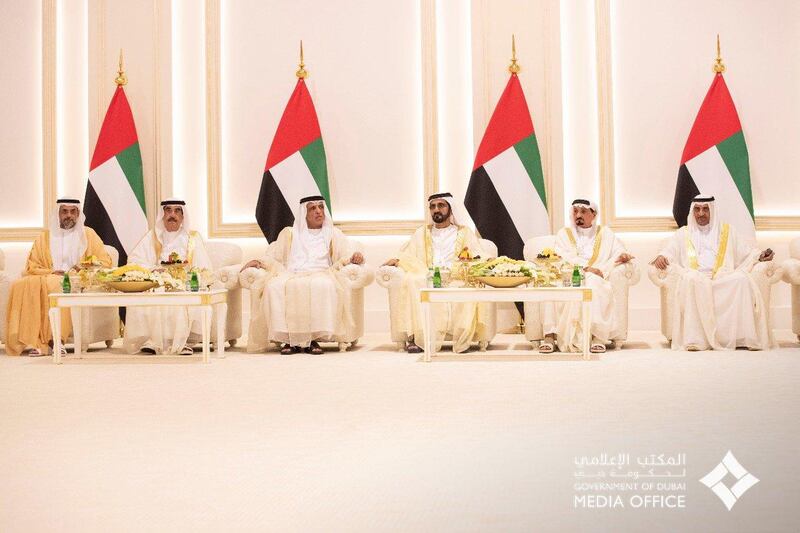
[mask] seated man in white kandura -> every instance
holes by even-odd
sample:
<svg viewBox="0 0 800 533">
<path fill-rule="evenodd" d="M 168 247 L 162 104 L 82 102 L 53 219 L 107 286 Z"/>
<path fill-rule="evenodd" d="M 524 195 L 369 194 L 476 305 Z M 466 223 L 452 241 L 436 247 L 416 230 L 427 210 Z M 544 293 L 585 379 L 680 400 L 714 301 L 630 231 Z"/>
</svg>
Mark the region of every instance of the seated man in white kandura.
<svg viewBox="0 0 800 533">
<path fill-rule="evenodd" d="M 592 353 L 604 353 L 617 327 L 614 310 L 614 298 L 609 276 L 615 265 L 626 263 L 633 259 L 610 228 L 595 225 L 598 210 L 595 203 L 582 199 L 575 199 L 572 204 L 572 224 L 559 230 L 555 240 L 555 250 L 566 262 L 583 267 L 585 275 L 585 286 L 592 289 L 592 316 L 590 349 Z M 562 303 L 546 302 L 542 304 L 543 331 L 545 335 L 538 350 L 542 353 L 552 353 L 556 344 L 561 351 L 579 352 L 583 333 L 580 327 L 580 302 L 568 302 Z"/>
<path fill-rule="evenodd" d="M 177 307 L 129 307 L 127 311 L 124 336 L 124 346 L 129 353 L 139 352 L 150 355 L 157 353 L 191 355 L 193 351 L 190 345 L 199 341 L 201 329 L 201 311 L 195 308 Z M 170 262 L 170 255 L 174 254 L 193 269 L 211 269 L 212 265 L 203 240 L 198 231 L 192 231 L 184 200 L 168 199 L 161 202 L 161 211 L 158 216 L 153 230 L 149 231 L 128 256 L 128 264 L 134 264 L 153 270 L 163 270 L 161 262 Z"/>
<path fill-rule="evenodd" d="M 269 247 L 264 261 L 252 260 L 242 268 L 255 267 L 265 269 L 270 273 L 263 281 L 251 289 L 251 296 L 254 300 L 248 340 L 248 351 L 262 351 L 270 340 L 282 343 L 281 354 L 297 353 L 302 350 L 312 354 L 323 354 L 318 340 L 339 338 L 353 322 L 349 309 L 349 292 L 340 276 L 339 269 L 346 264 L 363 264 L 364 258 L 360 252 L 352 252 L 349 239 L 333 224 L 322 195 L 302 198 L 293 226 L 284 228 Z"/>
<path fill-rule="evenodd" d="M 774 255 L 771 249 L 761 252 L 750 244 L 739 239 L 733 227 L 719 220 L 716 212 L 714 196 L 697 195 L 691 205 L 687 225 L 678 229 L 671 240 L 652 263 L 659 269 L 676 268 L 680 276 L 677 284 L 673 317 L 672 348 L 693 351 L 712 349 L 730 350 L 740 347 L 756 350 L 768 348 L 772 342 L 762 295 L 748 273 L 756 261 L 771 261 Z"/>
<path fill-rule="evenodd" d="M 427 224 L 418 228 L 409 240 L 401 248 L 396 258 L 388 260 L 385 265 L 399 267 L 405 272 L 401 289 L 400 311 L 394 319 L 402 321 L 396 329 L 405 332 L 408 339 L 406 349 L 409 353 L 420 353 L 423 340 L 421 308 L 419 290 L 425 287 L 429 269 L 437 267 L 455 270 L 455 264 L 461 251 L 466 247 L 472 256 L 487 258 L 477 235 L 467 226 L 458 224 L 461 217 L 454 213 L 454 207 L 459 210 L 461 205 L 455 205 L 451 193 L 440 193 L 429 196 L 428 205 L 430 217 Z M 486 318 L 495 311 L 490 303 L 451 303 L 435 305 L 433 310 L 434 324 L 436 334 L 435 343 L 439 344 L 446 334 L 452 335 L 454 352 L 464 352 L 486 327 Z"/>
</svg>

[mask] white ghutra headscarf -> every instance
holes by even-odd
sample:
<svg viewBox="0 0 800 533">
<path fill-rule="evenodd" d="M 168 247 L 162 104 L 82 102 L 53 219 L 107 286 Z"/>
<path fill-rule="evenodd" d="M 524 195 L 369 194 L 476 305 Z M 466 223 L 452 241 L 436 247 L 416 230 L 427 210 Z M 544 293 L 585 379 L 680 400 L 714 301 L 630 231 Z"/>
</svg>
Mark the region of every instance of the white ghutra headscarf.
<svg viewBox="0 0 800 533">
<path fill-rule="evenodd" d="M 155 231 L 156 237 L 162 246 L 160 261 L 166 261 L 171 253 L 177 252 L 183 261 L 187 260 L 189 233 L 192 230 L 189 215 L 187 211 L 185 201 L 177 198 L 170 198 L 163 200 L 160 204 L 161 208 L 157 216 L 155 223 Z M 177 231 L 171 232 L 166 229 L 164 221 L 165 214 L 163 209 L 167 206 L 181 206 L 183 213 L 183 220 L 182 224 Z"/>
<path fill-rule="evenodd" d="M 697 254 L 699 270 L 703 271 L 712 270 L 716 260 L 716 256 L 719 245 L 720 221 L 717 215 L 717 210 L 714 196 L 700 195 L 694 196 L 694 198 L 690 205 L 689 214 L 687 221 L 687 231 Z M 697 205 L 708 205 L 709 209 L 709 223 L 704 226 L 698 225 L 694 215 L 694 207 Z"/>
<path fill-rule="evenodd" d="M 66 271 L 78 264 L 88 244 L 84 229 L 85 219 L 80 200 L 69 198 L 62 198 L 57 200 L 56 207 L 49 220 L 49 246 L 54 270 L 61 270 Z M 69 229 L 61 229 L 59 213 L 62 206 L 73 206 L 79 208 L 79 216 L 74 226 Z"/>
<path fill-rule="evenodd" d="M 324 197 L 316 195 L 302 198 L 297 211 L 292 229 L 292 239 L 287 268 L 290 272 L 317 270 L 328 268 L 331 264 L 329 252 L 333 235 L 333 225 L 330 213 L 325 202 Z M 322 203 L 325 215 L 322 226 L 319 230 L 309 229 L 306 217 L 309 206 Z M 325 256 L 323 258 L 323 248 Z"/>
</svg>

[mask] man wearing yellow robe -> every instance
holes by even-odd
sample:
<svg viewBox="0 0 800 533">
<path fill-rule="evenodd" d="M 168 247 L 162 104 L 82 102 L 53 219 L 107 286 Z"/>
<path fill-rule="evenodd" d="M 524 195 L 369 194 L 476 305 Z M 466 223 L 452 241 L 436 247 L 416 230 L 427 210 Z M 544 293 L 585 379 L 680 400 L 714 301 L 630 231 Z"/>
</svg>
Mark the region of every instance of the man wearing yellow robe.
<svg viewBox="0 0 800 533">
<path fill-rule="evenodd" d="M 486 258 L 487 254 L 482 248 L 478 237 L 472 229 L 462 223 L 468 218 L 465 212 L 454 213 L 454 207 L 460 211 L 461 206 L 455 203 L 451 193 L 437 193 L 428 198 L 429 223 L 418 228 L 409 240 L 401 248 L 396 258 L 388 260 L 384 265 L 400 267 L 404 272 L 403 281 L 400 293 L 400 311 L 394 319 L 399 321 L 394 329 L 405 333 L 407 339 L 406 350 L 410 353 L 420 353 L 423 340 L 421 309 L 419 292 L 426 284 L 429 269 L 437 267 L 456 271 L 456 263 L 460 252 L 465 248 L 469 249 L 471 255 Z M 436 350 L 446 335 L 452 336 L 453 351 L 457 353 L 465 351 L 473 341 L 483 337 L 482 333 L 486 330 L 488 317 L 497 311 L 494 303 L 449 303 L 433 305 L 433 315 Z"/>
<path fill-rule="evenodd" d="M 85 217 L 80 208 L 80 201 L 72 199 L 58 199 L 56 209 L 47 228 L 34 242 L 28 257 L 23 277 L 12 284 L 8 303 L 5 345 L 6 353 L 10 355 L 20 355 L 26 347 L 33 347 L 28 355 L 37 356 L 49 354 L 52 337 L 48 316 L 50 293 L 61 292 L 64 273 L 80 269 L 81 260 L 92 256 L 104 267 L 111 267 L 112 261 L 101 240 L 94 230 L 84 226 Z M 70 336 L 72 328 L 69 310 L 63 310 L 62 315 L 62 341 Z"/>
</svg>

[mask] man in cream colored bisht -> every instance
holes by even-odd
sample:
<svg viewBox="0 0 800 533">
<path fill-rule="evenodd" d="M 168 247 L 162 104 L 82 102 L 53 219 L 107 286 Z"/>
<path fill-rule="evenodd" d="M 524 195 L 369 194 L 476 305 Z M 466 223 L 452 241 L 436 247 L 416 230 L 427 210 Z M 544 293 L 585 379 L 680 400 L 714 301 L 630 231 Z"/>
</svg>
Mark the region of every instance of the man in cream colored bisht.
<svg viewBox="0 0 800 533">
<path fill-rule="evenodd" d="M 598 209 L 595 203 L 584 199 L 577 199 L 572 202 L 571 225 L 560 229 L 556 235 L 554 250 L 568 263 L 583 267 L 585 278 L 585 286 L 592 289 L 591 353 L 603 353 L 616 332 L 617 325 L 615 320 L 613 292 L 608 276 L 616 265 L 629 262 L 633 259 L 611 229 L 596 224 Z M 579 352 L 583 333 L 580 324 L 581 302 L 569 302 L 561 303 L 547 302 L 542 304 L 543 330 L 545 337 L 540 344 L 540 353 L 551 353 L 556 343 L 562 352 Z"/>
<path fill-rule="evenodd" d="M 436 267 L 450 269 L 455 273 L 458 255 L 466 246 L 473 257 L 479 256 L 486 259 L 486 255 L 475 232 L 466 224 L 469 217 L 454 200 L 451 193 L 437 193 L 428 198 L 429 223 L 419 227 L 412 236 L 401 248 L 396 258 L 390 259 L 384 265 L 400 267 L 404 272 L 399 303 L 399 311 L 393 319 L 400 321 L 395 330 L 405 332 L 408 339 L 406 349 L 410 353 L 419 353 L 423 350 L 418 346 L 423 343 L 422 318 L 419 291 L 426 286 L 429 269 Z M 435 342 L 437 351 L 445 335 L 452 335 L 454 352 L 464 352 L 486 329 L 486 319 L 495 311 L 492 303 L 444 303 L 433 305 L 432 312 L 436 334 Z"/>
<path fill-rule="evenodd" d="M 282 343 L 281 354 L 297 353 L 303 349 L 308 353 L 321 354 L 320 340 L 339 341 L 353 322 L 349 302 L 349 293 L 339 271 L 342 266 L 349 264 L 363 264 L 364 258 L 360 252 L 354 252 L 348 238 L 339 229 L 334 227 L 323 196 L 309 196 L 301 199 L 293 226 L 284 228 L 268 249 L 265 260 L 250 261 L 242 268 L 255 267 L 264 269 L 269 273 L 251 288 L 251 319 L 248 338 L 248 352 L 265 351 L 270 341 Z"/>
<path fill-rule="evenodd" d="M 129 353 L 139 352 L 150 355 L 157 353 L 191 355 L 193 351 L 190 345 L 198 343 L 201 333 L 201 311 L 195 308 L 177 307 L 129 307 L 127 311 L 125 327 L 124 346 Z M 135 264 L 156 271 L 165 270 L 161 262 L 170 262 L 170 255 L 176 254 L 179 261 L 188 262 L 191 269 L 210 270 L 212 266 L 203 239 L 197 231 L 192 230 L 185 201 L 172 198 L 161 202 L 161 208 L 153 230 L 149 231 L 128 256 L 128 264 Z"/>
<path fill-rule="evenodd" d="M 775 254 L 769 249 L 762 252 L 738 236 L 734 228 L 718 219 L 714 196 L 697 195 L 691 205 L 687 225 L 678 229 L 667 245 L 652 263 L 659 269 L 675 268 L 681 274 L 677 283 L 673 319 L 672 348 L 693 351 L 712 349 L 732 350 L 740 346 L 755 350 L 769 348 L 772 344 L 771 332 L 767 323 L 767 314 L 761 294 L 749 273 L 755 262 L 772 260 Z"/>
<path fill-rule="evenodd" d="M 32 347 L 29 356 L 40 356 L 49 353 L 52 342 L 48 313 L 49 309 L 49 293 L 62 292 L 62 281 L 65 272 L 81 268 L 81 260 L 92 257 L 104 267 L 111 267 L 112 260 L 95 231 L 84 226 L 85 218 L 79 200 L 64 198 L 57 200 L 56 208 L 49 220 L 48 228 L 37 237 L 28 256 L 23 276 L 12 284 L 8 305 L 5 345 L 7 355 L 19 355 L 27 346 Z M 68 308 L 62 311 L 62 341 L 71 335 L 71 317 Z"/>
</svg>

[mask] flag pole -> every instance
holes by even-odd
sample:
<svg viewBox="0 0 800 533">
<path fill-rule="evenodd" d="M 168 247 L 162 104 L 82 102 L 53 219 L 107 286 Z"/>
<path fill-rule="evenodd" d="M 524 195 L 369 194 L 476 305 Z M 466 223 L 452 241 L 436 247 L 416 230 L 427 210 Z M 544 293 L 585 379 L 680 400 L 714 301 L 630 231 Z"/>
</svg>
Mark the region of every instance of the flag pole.
<svg viewBox="0 0 800 533">
<path fill-rule="evenodd" d="M 300 79 L 304 79 L 308 77 L 308 73 L 305 68 L 304 57 L 303 45 L 303 41 L 301 39 L 300 44 L 300 58 L 299 67 L 296 72 L 296 76 Z"/>
<path fill-rule="evenodd" d="M 716 42 L 717 50 L 717 56 L 714 64 L 712 68 L 715 73 L 720 74 L 724 73 L 726 71 L 726 67 L 722 61 L 721 54 L 720 41 L 719 34 L 717 34 L 717 44 Z"/>
<path fill-rule="evenodd" d="M 122 49 L 120 49 L 119 62 L 119 67 L 118 74 L 114 81 L 119 86 L 123 86 L 127 84 L 127 77 L 124 70 L 123 53 Z"/>
<path fill-rule="evenodd" d="M 521 71 L 521 67 L 517 64 L 516 51 L 515 40 L 515 36 L 516 35 L 512 34 L 512 54 L 511 63 L 508 68 L 509 72 L 514 75 L 515 75 Z"/>
</svg>

